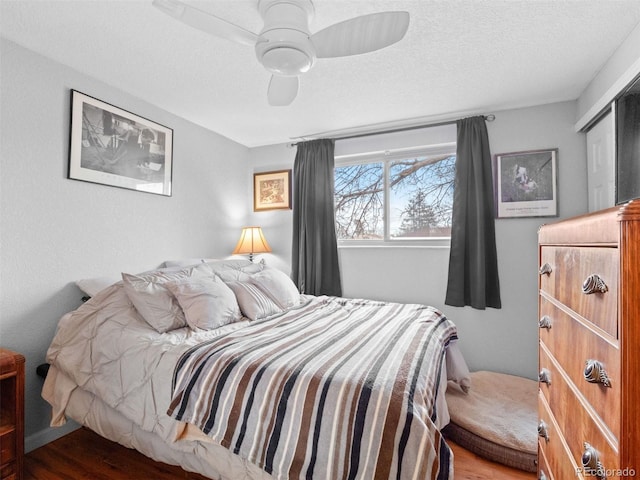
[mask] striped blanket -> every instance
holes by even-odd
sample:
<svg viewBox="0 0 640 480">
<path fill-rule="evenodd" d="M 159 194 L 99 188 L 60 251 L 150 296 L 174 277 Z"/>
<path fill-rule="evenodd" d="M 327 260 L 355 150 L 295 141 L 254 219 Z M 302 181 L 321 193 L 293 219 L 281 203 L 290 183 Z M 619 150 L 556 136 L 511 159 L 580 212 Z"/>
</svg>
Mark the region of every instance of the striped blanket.
<svg viewBox="0 0 640 480">
<path fill-rule="evenodd" d="M 435 397 L 440 379 L 446 345 L 457 336 L 455 325 L 432 307 L 329 297 L 307 297 L 303 304 L 276 317 L 272 317 L 191 348 L 180 358 L 174 373 L 172 402 L 167 413 L 177 420 L 194 424 L 215 441 L 260 467 L 278 479 L 453 479 L 452 454 L 435 426 Z"/>
</svg>

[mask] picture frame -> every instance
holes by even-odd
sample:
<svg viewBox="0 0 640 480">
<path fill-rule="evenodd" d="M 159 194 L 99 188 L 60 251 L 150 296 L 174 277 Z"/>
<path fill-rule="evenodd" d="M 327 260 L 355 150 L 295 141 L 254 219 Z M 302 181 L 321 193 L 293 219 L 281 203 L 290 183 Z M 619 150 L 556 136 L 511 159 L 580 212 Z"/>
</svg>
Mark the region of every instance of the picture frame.
<svg viewBox="0 0 640 480">
<path fill-rule="evenodd" d="M 496 154 L 493 161 L 495 213 L 496 218 L 553 217 L 559 216 L 558 203 L 557 176 L 558 148 Z"/>
<path fill-rule="evenodd" d="M 75 90 L 71 90 L 71 121 L 68 178 L 166 196 L 172 196 L 173 138 L 173 130 L 150 120 Z"/>
<path fill-rule="evenodd" d="M 254 211 L 262 211 L 282 209 L 291 209 L 291 174 L 292 170 L 285 170 L 254 173 Z"/>
</svg>

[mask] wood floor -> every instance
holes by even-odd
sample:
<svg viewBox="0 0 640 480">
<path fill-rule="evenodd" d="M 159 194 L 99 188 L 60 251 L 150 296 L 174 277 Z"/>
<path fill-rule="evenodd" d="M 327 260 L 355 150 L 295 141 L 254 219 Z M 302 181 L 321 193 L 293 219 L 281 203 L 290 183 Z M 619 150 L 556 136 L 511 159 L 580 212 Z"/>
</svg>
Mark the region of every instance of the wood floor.
<svg viewBox="0 0 640 480">
<path fill-rule="evenodd" d="M 128 449 L 105 439 L 85 428 L 81 428 L 26 455 L 24 465 L 24 480 L 119 480 L 142 479 L 165 480 L 173 479 L 208 480 L 197 474 L 186 472 L 178 467 L 156 462 L 133 450 Z M 526 473 L 484 460 L 452 443 L 455 459 L 455 480 L 531 480 L 536 478 L 535 474 Z"/>
</svg>

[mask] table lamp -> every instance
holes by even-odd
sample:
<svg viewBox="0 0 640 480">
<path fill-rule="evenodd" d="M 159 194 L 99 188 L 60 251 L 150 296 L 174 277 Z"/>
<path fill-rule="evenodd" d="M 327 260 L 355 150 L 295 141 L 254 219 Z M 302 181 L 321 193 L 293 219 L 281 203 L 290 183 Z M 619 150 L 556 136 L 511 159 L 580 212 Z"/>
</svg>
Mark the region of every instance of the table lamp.
<svg viewBox="0 0 640 480">
<path fill-rule="evenodd" d="M 255 226 L 248 227 L 243 227 L 240 238 L 232 254 L 249 254 L 249 260 L 253 263 L 253 255 L 256 253 L 267 253 L 272 251 L 263 234 L 261 227 Z"/>
</svg>

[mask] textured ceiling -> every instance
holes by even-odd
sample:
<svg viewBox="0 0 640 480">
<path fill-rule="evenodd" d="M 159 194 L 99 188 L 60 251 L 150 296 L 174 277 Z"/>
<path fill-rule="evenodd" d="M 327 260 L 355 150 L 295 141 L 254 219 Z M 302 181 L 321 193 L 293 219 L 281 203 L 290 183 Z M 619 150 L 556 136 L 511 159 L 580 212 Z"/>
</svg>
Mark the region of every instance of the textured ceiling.
<svg viewBox="0 0 640 480">
<path fill-rule="evenodd" d="M 176 21 L 151 6 L 151 0 L 0 0 L 0 33 L 5 38 L 250 147 L 288 141 L 313 134 L 372 125 L 392 125 L 576 99 L 614 51 L 640 21 L 640 0 L 352 0 L 314 0 L 315 15 L 310 24 L 312 32 L 354 16 L 385 10 L 405 10 L 411 13 L 410 29 L 402 41 L 384 50 L 353 57 L 318 60 L 311 70 L 302 76 L 299 96 L 289 107 L 270 107 L 265 99 L 269 75 L 257 61 L 253 49 L 202 33 Z M 255 1 L 184 1 L 255 32 L 262 28 Z"/>
</svg>

